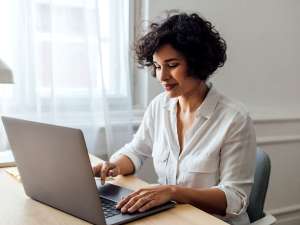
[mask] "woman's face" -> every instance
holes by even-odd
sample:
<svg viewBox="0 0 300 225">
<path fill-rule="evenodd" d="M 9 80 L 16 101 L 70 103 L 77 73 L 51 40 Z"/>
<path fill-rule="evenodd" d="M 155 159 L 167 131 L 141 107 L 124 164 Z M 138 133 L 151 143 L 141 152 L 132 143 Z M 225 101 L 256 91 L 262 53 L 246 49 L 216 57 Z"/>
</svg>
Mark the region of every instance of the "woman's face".
<svg viewBox="0 0 300 225">
<path fill-rule="evenodd" d="M 183 56 L 177 51 L 169 44 L 165 44 L 156 51 L 153 56 L 154 65 L 156 72 L 156 77 L 160 82 L 170 97 L 188 96 L 194 92 L 192 91 L 198 90 L 202 81 L 195 79 L 187 74 L 188 69 L 186 60 L 184 56 Z"/>
</svg>

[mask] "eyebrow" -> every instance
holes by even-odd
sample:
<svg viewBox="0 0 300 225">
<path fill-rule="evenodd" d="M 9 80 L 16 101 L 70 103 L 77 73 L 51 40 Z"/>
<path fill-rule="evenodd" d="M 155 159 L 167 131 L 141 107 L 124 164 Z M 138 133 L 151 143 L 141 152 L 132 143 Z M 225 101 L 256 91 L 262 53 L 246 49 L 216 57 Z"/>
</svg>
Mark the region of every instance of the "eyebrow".
<svg viewBox="0 0 300 225">
<path fill-rule="evenodd" d="M 171 58 L 169 59 L 168 59 L 164 61 L 165 63 L 168 62 L 176 60 L 179 61 L 181 59 L 177 58 Z M 155 61 L 153 61 L 153 63 L 158 63 Z"/>
</svg>

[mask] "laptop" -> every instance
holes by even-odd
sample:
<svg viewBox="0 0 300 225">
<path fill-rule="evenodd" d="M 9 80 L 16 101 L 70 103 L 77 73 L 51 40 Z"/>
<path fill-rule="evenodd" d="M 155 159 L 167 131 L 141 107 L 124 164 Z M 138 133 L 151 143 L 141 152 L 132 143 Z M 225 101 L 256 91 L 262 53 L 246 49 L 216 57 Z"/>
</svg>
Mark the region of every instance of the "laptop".
<svg viewBox="0 0 300 225">
<path fill-rule="evenodd" d="M 6 117 L 2 117 L 3 122 L 11 148 L 13 152 L 25 192 L 31 198 L 96 225 L 108 225 L 123 224 L 176 206 L 174 202 L 170 202 L 142 213 L 123 214 L 114 207 L 122 196 L 126 196 L 133 191 L 122 187 L 107 183 L 103 186 L 95 180 L 92 170 L 83 134 L 81 130 L 77 129 L 24 120 Z"/>
</svg>

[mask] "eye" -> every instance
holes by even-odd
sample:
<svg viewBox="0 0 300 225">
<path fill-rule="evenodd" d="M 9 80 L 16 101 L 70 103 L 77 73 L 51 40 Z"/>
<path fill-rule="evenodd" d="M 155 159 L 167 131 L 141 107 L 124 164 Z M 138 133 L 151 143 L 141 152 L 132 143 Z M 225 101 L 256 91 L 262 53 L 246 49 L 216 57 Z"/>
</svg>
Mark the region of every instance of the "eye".
<svg viewBox="0 0 300 225">
<path fill-rule="evenodd" d="M 159 70 L 161 67 L 159 65 L 155 64 L 153 64 L 155 70 Z"/>
<path fill-rule="evenodd" d="M 175 68 L 180 64 L 176 63 L 169 63 L 167 64 L 169 68 Z"/>
</svg>

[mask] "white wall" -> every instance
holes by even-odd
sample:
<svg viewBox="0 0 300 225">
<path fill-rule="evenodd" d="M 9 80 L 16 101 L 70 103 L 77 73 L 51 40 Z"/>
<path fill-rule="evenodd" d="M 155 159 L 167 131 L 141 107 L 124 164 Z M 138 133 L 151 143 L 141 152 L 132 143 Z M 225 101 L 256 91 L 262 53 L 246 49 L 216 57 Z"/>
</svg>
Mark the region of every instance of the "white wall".
<svg viewBox="0 0 300 225">
<path fill-rule="evenodd" d="M 300 63 L 300 46 L 299 42 L 300 38 L 300 1 L 296 0 L 228 0 L 224 1 L 214 0 L 199 0 L 171 1 L 149 0 L 149 18 L 151 19 L 162 15 L 162 12 L 167 9 L 178 9 L 198 12 L 213 23 L 227 42 L 228 46 L 228 59 L 224 67 L 216 73 L 213 80 L 220 91 L 245 103 L 251 112 L 261 114 L 288 114 L 294 116 L 300 116 L 300 103 L 296 104 L 300 96 L 300 92 L 298 87 L 300 83 L 300 72 L 298 66 Z M 156 82 L 151 82 L 149 92 L 150 98 L 158 93 L 158 85 Z"/>
<path fill-rule="evenodd" d="M 300 83 L 300 43 L 300 0 L 228 0 L 224 1 L 216 0 L 186 0 L 182 1 L 176 0 L 145 0 L 147 8 L 146 13 L 150 19 L 160 16 L 164 10 L 175 9 L 191 12 L 196 11 L 212 22 L 228 43 L 228 59 L 224 67 L 216 73 L 212 81 L 221 92 L 244 103 L 250 111 L 254 119 L 257 132 L 258 144 L 270 155 L 272 162 L 272 172 L 266 204 L 266 210 L 274 214 L 278 220 L 278 224 L 287 225 L 293 225 L 300 224 L 300 180 L 299 176 L 300 142 L 300 91 L 298 87 Z M 161 89 L 156 81 L 151 78 L 146 78 L 148 83 L 148 100 L 152 99 Z"/>
<path fill-rule="evenodd" d="M 300 225 L 300 181 L 299 176 L 300 168 L 299 170 L 300 148 L 300 118 L 282 118 L 270 119 L 266 118 L 264 119 L 256 119 L 255 122 L 256 129 L 258 140 L 257 138 L 258 145 L 270 155 L 272 166 L 269 188 L 265 207 L 267 211 L 276 216 L 280 225 Z"/>
</svg>

